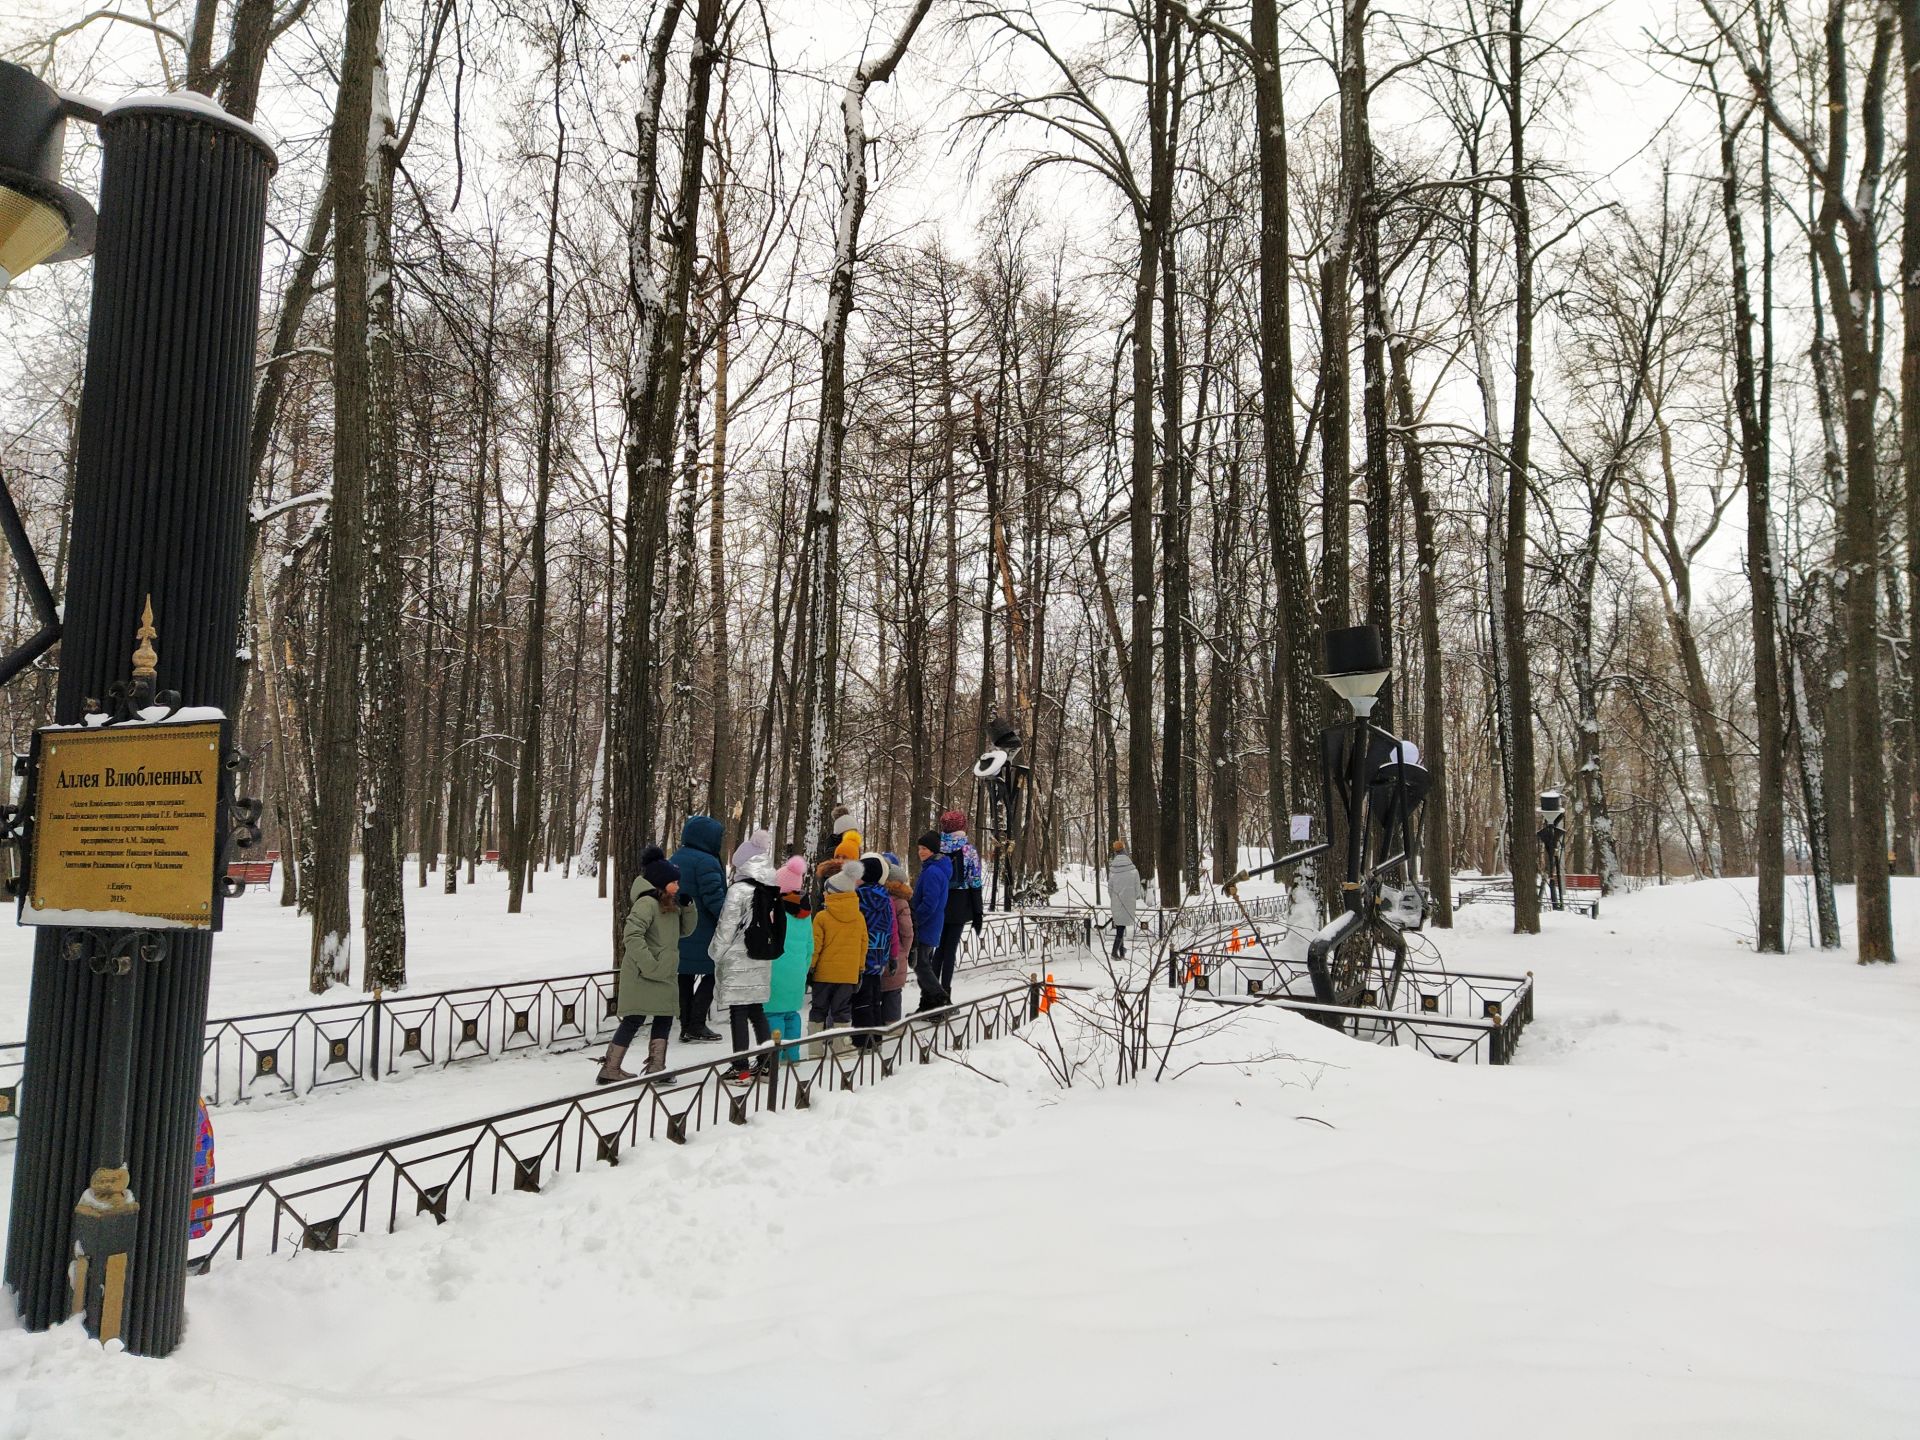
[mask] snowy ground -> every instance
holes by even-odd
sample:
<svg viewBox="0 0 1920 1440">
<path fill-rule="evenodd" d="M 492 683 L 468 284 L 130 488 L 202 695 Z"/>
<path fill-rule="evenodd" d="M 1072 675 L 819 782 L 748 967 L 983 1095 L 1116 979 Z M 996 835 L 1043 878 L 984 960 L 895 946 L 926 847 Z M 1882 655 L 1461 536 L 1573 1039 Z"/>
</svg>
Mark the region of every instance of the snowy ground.
<svg viewBox="0 0 1920 1440">
<path fill-rule="evenodd" d="M 1870 970 L 1808 952 L 1762 960 L 1743 945 L 1751 886 L 1697 883 L 1611 901 L 1601 921 L 1549 914 L 1541 940 L 1500 934 L 1507 912 L 1469 908 L 1439 946 L 1454 967 L 1538 974 L 1538 1015 L 1511 1068 L 1468 1068 L 1354 1044 L 1289 1014 L 1249 1013 L 1206 1052 L 1227 1061 L 1283 1050 L 1300 1059 L 1200 1069 L 1171 1084 L 1059 1091 L 1019 1040 L 982 1047 L 972 1059 L 1000 1082 L 947 1065 L 753 1126 L 468 1208 L 453 1224 L 353 1242 L 339 1253 L 247 1260 L 192 1283 L 188 1342 L 164 1363 L 96 1351 L 70 1326 L 47 1337 L 0 1329 L 0 1435 L 64 1440 L 112 1428 L 149 1437 L 704 1436 L 762 1425 L 796 1436 L 1136 1435 L 1905 1437 L 1920 1434 L 1920 1125 L 1920 883 L 1895 882 L 1904 965 Z M 219 1115 L 223 1174 L 357 1139 L 575 1089 L 581 1060 L 527 1059 Z M 457 955 L 415 945 L 419 980 L 570 970 L 582 938 L 606 933 L 588 885 L 536 889 L 532 925 L 514 925 L 475 899 L 419 916 Z M 297 997 L 303 936 L 236 906 L 215 1011 Z M 5 965 L 0 1034 L 16 1034 L 21 967 Z"/>
</svg>

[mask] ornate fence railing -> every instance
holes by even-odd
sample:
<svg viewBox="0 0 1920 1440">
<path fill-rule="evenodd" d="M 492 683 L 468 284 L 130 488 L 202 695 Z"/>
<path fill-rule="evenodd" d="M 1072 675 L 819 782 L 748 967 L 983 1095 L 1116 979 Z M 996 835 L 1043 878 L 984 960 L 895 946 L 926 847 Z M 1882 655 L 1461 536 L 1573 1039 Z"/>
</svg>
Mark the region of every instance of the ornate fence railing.
<svg viewBox="0 0 1920 1440">
<path fill-rule="evenodd" d="M 209 1106 L 217 1106 L 277 1095 L 298 1095 L 428 1068 L 444 1068 L 521 1053 L 582 1048 L 603 1039 L 616 1025 L 617 972 L 598 971 L 409 993 L 208 1019 L 203 1036 L 202 1089 Z M 1004 965 L 1042 965 L 1086 945 L 1092 926 L 1086 915 L 1054 916 L 1008 912 L 987 916 L 980 931 L 966 930 L 958 964 L 964 970 Z M 18 1117 L 25 1043 L 0 1044 L 0 1120 Z"/>
<path fill-rule="evenodd" d="M 1364 990 L 1360 1006 L 1329 1005 L 1314 1000 L 1307 959 L 1262 954 L 1196 951 L 1182 953 L 1169 978 L 1191 987 L 1196 998 L 1232 1003 L 1268 1003 L 1297 1011 L 1357 1038 L 1392 1045 L 1406 1045 L 1445 1060 L 1504 1064 L 1510 1061 L 1523 1029 L 1533 1020 L 1535 987 L 1531 972 L 1522 978 L 1407 966 L 1395 994 L 1385 998 L 1375 990 Z"/>
<path fill-rule="evenodd" d="M 858 1089 L 979 1043 L 1017 1032 L 1040 1009 L 1041 987 L 1024 982 L 872 1029 L 826 1032 L 795 1045 L 784 1042 L 643 1077 L 206 1187 L 194 1195 L 212 1203 L 206 1232 L 189 1244 L 190 1267 L 202 1274 L 216 1261 L 295 1248 L 333 1250 L 345 1235 L 393 1231 L 414 1223 L 446 1223 L 467 1203 L 506 1190 L 536 1193 L 554 1174 L 634 1161 L 644 1138 L 683 1144 L 708 1127 L 744 1126 L 786 1110 L 810 1109 L 825 1094 Z M 843 1051 L 832 1046 L 836 1035 L 851 1044 Z M 801 1059 L 783 1059 L 783 1052 L 798 1049 Z M 763 1061 L 757 1071 L 742 1059 Z"/>
<path fill-rule="evenodd" d="M 614 1026 L 615 972 L 590 972 L 436 991 L 375 996 L 360 1001 L 208 1020 L 203 1043 L 202 1085 L 210 1106 L 276 1094 L 299 1094 L 421 1069 L 440 1068 L 522 1052 L 578 1048 L 592 1043 Z"/>
<path fill-rule="evenodd" d="M 1029 907 L 1018 911 L 991 912 L 977 932 L 970 927 L 963 932 L 956 968 L 960 970 L 979 969 L 1001 964 L 1043 963 L 1066 953 L 1076 953 L 1090 943 L 1095 921 L 1093 911 L 1074 908 Z"/>
<path fill-rule="evenodd" d="M 1290 898 L 1280 893 L 1235 901 L 1232 897 L 1174 907 L 1139 907 L 1137 933 L 1162 939 L 1175 932 L 1191 937 L 1243 925 L 1248 921 L 1280 923 L 1290 914 Z M 1085 925 L 1085 943 L 1090 943 L 1093 931 L 1111 924 L 1109 907 L 1086 905 L 1061 905 L 1027 908 L 1018 914 L 1029 923 L 1061 924 L 1073 919 Z"/>
</svg>

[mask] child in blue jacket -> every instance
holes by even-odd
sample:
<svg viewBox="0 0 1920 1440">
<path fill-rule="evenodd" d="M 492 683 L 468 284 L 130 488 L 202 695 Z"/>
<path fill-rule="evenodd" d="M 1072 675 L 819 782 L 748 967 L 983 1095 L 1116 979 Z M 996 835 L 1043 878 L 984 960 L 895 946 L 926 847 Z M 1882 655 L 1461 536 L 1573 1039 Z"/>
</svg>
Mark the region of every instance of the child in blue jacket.
<svg viewBox="0 0 1920 1440">
<path fill-rule="evenodd" d="M 952 860 L 940 850 L 940 833 L 930 830 L 916 841 L 919 853 L 920 869 L 914 881 L 911 905 L 916 940 L 911 961 L 920 992 L 919 1012 L 951 1004 L 951 996 L 941 983 L 936 958 L 936 947 L 942 934 L 952 876 Z"/>
</svg>

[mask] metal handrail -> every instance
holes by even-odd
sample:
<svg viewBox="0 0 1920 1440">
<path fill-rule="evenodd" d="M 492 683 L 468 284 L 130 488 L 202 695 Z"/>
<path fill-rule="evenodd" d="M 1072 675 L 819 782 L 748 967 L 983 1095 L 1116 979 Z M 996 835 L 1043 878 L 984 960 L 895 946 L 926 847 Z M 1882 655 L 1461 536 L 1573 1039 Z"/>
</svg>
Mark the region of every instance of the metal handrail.
<svg viewBox="0 0 1920 1440">
<path fill-rule="evenodd" d="M 465 985 L 434 991 L 402 991 L 363 999 L 207 1018 L 203 1031 L 202 1094 L 215 1107 L 267 1096 L 299 1096 L 341 1084 L 369 1081 L 419 1068 L 443 1068 L 520 1051 L 560 1053 L 598 1043 L 616 1023 L 617 968 Z M 1045 961 L 1063 943 L 1057 918 L 1005 912 L 986 917 L 982 931 L 963 934 L 958 969 L 974 969 L 1014 962 Z M 25 1040 L 0 1044 L 0 1120 L 18 1115 Z M 1092 930 L 1088 923 L 1071 942 L 1084 945 Z"/>
<path fill-rule="evenodd" d="M 910 1059 L 928 1065 L 934 1057 L 1015 1032 L 1040 1012 L 1042 986 L 1032 980 L 876 1027 L 849 1027 L 759 1044 L 749 1050 L 321 1157 L 199 1189 L 194 1199 L 212 1201 L 208 1234 L 190 1244 L 190 1265 L 200 1274 L 225 1253 L 238 1260 L 247 1252 L 249 1220 L 267 1229 L 266 1253 L 289 1247 L 334 1250 L 342 1234 L 394 1228 L 423 1213 L 444 1224 L 456 1198 L 471 1200 L 477 1182 L 493 1194 L 505 1188 L 538 1192 L 547 1174 L 621 1162 L 623 1149 L 638 1142 L 643 1111 L 649 1137 L 682 1143 L 709 1124 L 747 1125 L 754 1115 L 812 1107 L 816 1091 L 853 1090 L 892 1076 Z M 831 1048 L 836 1040 L 854 1042 L 843 1052 Z M 801 1059 L 786 1061 L 784 1052 L 799 1048 Z M 411 1215 L 400 1214 L 407 1197 L 414 1201 Z"/>
</svg>

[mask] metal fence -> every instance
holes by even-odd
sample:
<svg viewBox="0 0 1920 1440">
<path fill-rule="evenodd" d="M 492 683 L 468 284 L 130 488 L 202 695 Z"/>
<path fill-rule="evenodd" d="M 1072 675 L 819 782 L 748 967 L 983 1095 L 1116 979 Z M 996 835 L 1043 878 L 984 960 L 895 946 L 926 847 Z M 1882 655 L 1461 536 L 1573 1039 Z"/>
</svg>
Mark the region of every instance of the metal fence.
<svg viewBox="0 0 1920 1440">
<path fill-rule="evenodd" d="M 1290 898 L 1283 893 L 1239 900 L 1228 898 L 1176 907 L 1139 907 L 1137 934 L 1161 939 L 1176 933 L 1192 937 L 1244 925 L 1249 919 L 1263 923 L 1283 923 L 1290 914 Z M 1085 933 L 1082 943 L 1091 943 L 1093 930 L 1111 925 L 1110 909 L 1090 905 L 1030 906 L 1019 913 L 1026 922 L 1060 924 L 1074 919 L 1084 923 Z"/>
<path fill-rule="evenodd" d="M 1226 1003 L 1270 1004 L 1297 1011 L 1361 1040 L 1413 1048 L 1445 1060 L 1504 1064 L 1510 1062 L 1522 1031 L 1533 1020 L 1535 987 L 1532 973 L 1519 977 L 1408 967 L 1401 972 L 1401 984 L 1393 995 L 1384 997 L 1376 990 L 1365 990 L 1358 1006 L 1331 1005 L 1315 1001 L 1307 959 L 1246 953 L 1196 951 L 1184 954 L 1176 975 L 1198 998 Z"/>
<path fill-rule="evenodd" d="M 410 992 L 206 1020 L 203 1042 L 202 1089 L 210 1107 L 279 1095 L 297 1095 L 427 1068 L 445 1068 L 522 1052 L 563 1051 L 586 1047 L 604 1038 L 616 1026 L 617 971 L 598 971 L 421 992 Z M 1038 915 L 1009 911 L 986 916 L 980 931 L 964 931 L 957 968 L 1042 965 L 1085 947 L 1092 932 L 1091 914 Z M 25 1043 L 0 1044 L 0 1120 L 18 1117 Z"/>
<path fill-rule="evenodd" d="M 206 1187 L 194 1198 L 211 1201 L 208 1231 L 189 1245 L 190 1268 L 203 1274 L 215 1261 L 289 1249 L 333 1250 L 345 1235 L 390 1232 L 417 1222 L 445 1223 L 475 1199 L 505 1191 L 538 1192 L 554 1174 L 635 1161 L 642 1140 L 663 1139 L 680 1145 L 707 1128 L 748 1125 L 784 1111 L 810 1109 L 825 1094 L 859 1089 L 983 1042 L 1014 1033 L 1039 1011 L 1040 986 L 1023 983 L 872 1029 L 830 1031 L 797 1044 L 775 1044 L 580 1093 Z M 849 1045 L 843 1050 L 831 1046 L 836 1035 Z"/>
</svg>

